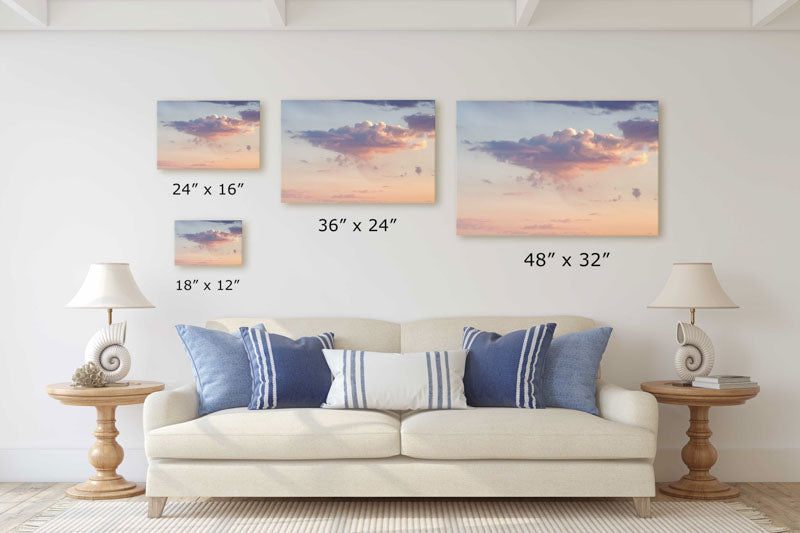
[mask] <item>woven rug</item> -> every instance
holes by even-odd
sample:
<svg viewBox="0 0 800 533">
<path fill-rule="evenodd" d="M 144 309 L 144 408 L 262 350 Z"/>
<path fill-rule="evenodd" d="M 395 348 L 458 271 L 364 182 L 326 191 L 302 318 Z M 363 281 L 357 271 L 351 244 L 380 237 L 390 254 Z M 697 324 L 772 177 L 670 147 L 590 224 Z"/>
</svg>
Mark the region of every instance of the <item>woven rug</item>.
<svg viewBox="0 0 800 533">
<path fill-rule="evenodd" d="M 773 527 L 761 513 L 745 507 L 718 502 L 656 502 L 652 504 L 653 518 L 641 519 L 636 516 L 629 500 L 566 500 L 560 501 L 522 500 L 282 500 L 244 499 L 243 500 L 192 502 L 169 501 L 160 519 L 147 519 L 147 504 L 142 501 L 66 501 L 60 502 L 22 525 L 17 531 L 54 532 L 232 532 L 404 532 L 428 531 L 445 532 L 590 532 L 594 533 L 647 532 L 715 533 L 780 532 L 786 529 Z"/>
</svg>

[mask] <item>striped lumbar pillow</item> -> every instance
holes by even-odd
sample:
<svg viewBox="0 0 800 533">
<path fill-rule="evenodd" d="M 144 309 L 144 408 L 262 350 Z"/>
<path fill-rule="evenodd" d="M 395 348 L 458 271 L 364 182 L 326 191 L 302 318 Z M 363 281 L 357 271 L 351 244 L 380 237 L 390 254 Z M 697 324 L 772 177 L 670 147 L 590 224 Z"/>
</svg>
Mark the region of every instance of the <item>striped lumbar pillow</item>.
<svg viewBox="0 0 800 533">
<path fill-rule="evenodd" d="M 331 375 L 322 353 L 323 349 L 334 347 L 334 333 L 325 333 L 312 337 L 305 337 L 294 340 L 280 335 L 268 333 L 262 323 L 257 326 L 240 328 L 241 336 L 248 354 L 252 378 L 252 385 L 249 409 L 262 409 L 308 407 L 318 407 L 324 402 L 331 383 Z"/>
<path fill-rule="evenodd" d="M 403 354 L 348 350 L 337 350 L 326 349 L 322 352 L 334 378 L 323 408 L 407 410 L 432 409 L 458 409 L 467 408 L 463 383 L 466 355 L 466 350 L 435 351 Z"/>
<path fill-rule="evenodd" d="M 549 323 L 513 332 L 502 336 L 496 333 L 485 332 L 471 327 L 464 327 L 462 347 L 468 351 L 464 379 L 465 393 L 469 406 L 495 407 L 544 408 L 542 380 L 544 359 L 552 339 L 556 324 Z"/>
</svg>

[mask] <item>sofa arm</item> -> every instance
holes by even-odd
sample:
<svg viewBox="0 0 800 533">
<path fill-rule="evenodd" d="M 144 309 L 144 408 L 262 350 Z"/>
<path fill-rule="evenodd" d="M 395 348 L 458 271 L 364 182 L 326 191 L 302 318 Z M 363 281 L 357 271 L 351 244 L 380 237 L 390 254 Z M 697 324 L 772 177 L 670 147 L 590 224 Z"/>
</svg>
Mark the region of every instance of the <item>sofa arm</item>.
<svg viewBox="0 0 800 533">
<path fill-rule="evenodd" d="M 645 428 L 657 435 L 658 429 L 658 406 L 655 397 L 648 393 L 626 389 L 599 379 L 596 385 L 596 396 L 599 413 L 602 418 L 621 423 Z"/>
<path fill-rule="evenodd" d="M 165 426 L 176 424 L 192 420 L 198 417 L 199 399 L 195 384 L 193 383 L 176 389 L 157 392 L 148 396 L 144 403 L 144 418 L 143 423 L 145 435 L 152 430 Z"/>
</svg>

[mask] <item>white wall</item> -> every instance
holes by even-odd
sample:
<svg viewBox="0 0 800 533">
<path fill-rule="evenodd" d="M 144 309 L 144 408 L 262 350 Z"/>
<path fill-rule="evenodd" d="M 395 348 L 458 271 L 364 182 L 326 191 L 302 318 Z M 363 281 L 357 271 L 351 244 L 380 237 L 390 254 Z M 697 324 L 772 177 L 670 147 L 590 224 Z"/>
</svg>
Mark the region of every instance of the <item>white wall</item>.
<svg viewBox="0 0 800 533">
<path fill-rule="evenodd" d="M 95 416 L 91 409 L 64 406 L 45 396 L 44 385 L 68 379 L 81 361 L 86 339 L 105 322 L 104 311 L 64 310 L 92 261 L 130 261 L 140 286 L 158 308 L 116 312 L 117 320 L 129 320 L 128 343 L 134 358 L 131 378 L 162 380 L 171 388 L 191 380 L 191 370 L 172 326 L 226 315 L 359 316 L 401 321 L 443 315 L 568 313 L 585 315 L 616 328 L 603 368 L 607 378 L 635 389 L 642 380 L 671 379 L 675 320 L 688 318 L 687 312 L 644 309 L 662 286 L 674 260 L 710 260 L 740 311 L 698 311 L 698 322 L 715 339 L 719 372 L 751 373 L 762 385 L 762 394 L 744 406 L 711 409 L 711 423 L 720 458 L 715 471 L 726 480 L 800 480 L 800 425 L 791 422 L 800 406 L 798 342 L 798 248 L 800 153 L 797 146 L 800 33 L 462 32 L 419 33 L 287 32 L 40 33 L 2 32 L 0 36 L 0 212 L 4 240 L 0 265 L 0 480 L 79 480 L 90 473 L 86 458 Z M 455 108 L 457 100 L 533 98 L 658 98 L 661 102 L 661 235 L 657 238 L 460 238 L 455 235 Z M 304 206 L 279 204 L 281 98 L 436 98 L 438 107 L 438 200 L 434 206 Z M 165 98 L 261 98 L 264 111 L 262 170 L 253 172 L 167 172 L 155 170 L 155 100 Z M 246 265 L 240 269 L 185 269 L 172 266 L 174 218 L 244 218 Z M 662 405 L 657 468 L 661 480 L 681 474 L 678 451 L 685 441 L 688 409 Z M 531 269 L 521 261 L 530 250 L 559 252 L 611 251 L 607 265 L 591 270 Z M 140 405 L 118 409 L 120 440 L 129 456 L 120 471 L 141 481 L 145 471 Z M 318 234 L 315 221 L 322 217 L 398 217 L 397 226 L 387 234 Z M 171 183 L 178 178 L 210 184 L 225 180 L 246 182 L 244 193 L 233 198 L 171 197 Z M 241 277 L 240 287 L 233 293 L 175 293 L 175 280 L 185 277 Z"/>
</svg>

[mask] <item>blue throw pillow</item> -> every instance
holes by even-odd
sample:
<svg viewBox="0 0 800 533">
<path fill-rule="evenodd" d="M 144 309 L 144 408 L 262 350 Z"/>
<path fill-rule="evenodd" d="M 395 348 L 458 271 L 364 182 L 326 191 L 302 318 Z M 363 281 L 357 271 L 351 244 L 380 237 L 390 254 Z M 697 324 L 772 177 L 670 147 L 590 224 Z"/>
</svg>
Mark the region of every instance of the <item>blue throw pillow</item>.
<svg viewBox="0 0 800 533">
<path fill-rule="evenodd" d="M 553 339 L 546 357 L 543 373 L 543 385 L 545 406 L 579 410 L 595 415 L 599 415 L 595 395 L 595 384 L 601 360 L 612 332 L 612 327 L 604 327 L 565 335 Z"/>
<path fill-rule="evenodd" d="M 294 340 L 280 335 L 267 333 L 264 324 L 249 328 L 241 327 L 240 332 L 249 357 L 252 380 L 252 389 L 248 409 L 294 408 L 299 407 L 319 407 L 325 402 L 332 380 L 332 376 L 324 357 L 322 349 L 334 349 L 334 333 L 327 333 L 314 337 L 305 337 Z"/>
<path fill-rule="evenodd" d="M 554 322 L 502 335 L 481 331 L 471 327 L 464 327 L 462 348 L 468 350 L 464 379 L 465 393 L 469 405 L 480 407 L 498 407 L 545 408 L 542 392 L 542 367 L 556 327 Z"/>
<path fill-rule="evenodd" d="M 200 402 L 199 412 L 200 416 L 224 409 L 247 406 L 250 400 L 251 378 L 249 360 L 239 332 L 234 334 L 193 326 L 177 325 L 176 329 L 191 361 Z"/>
</svg>

